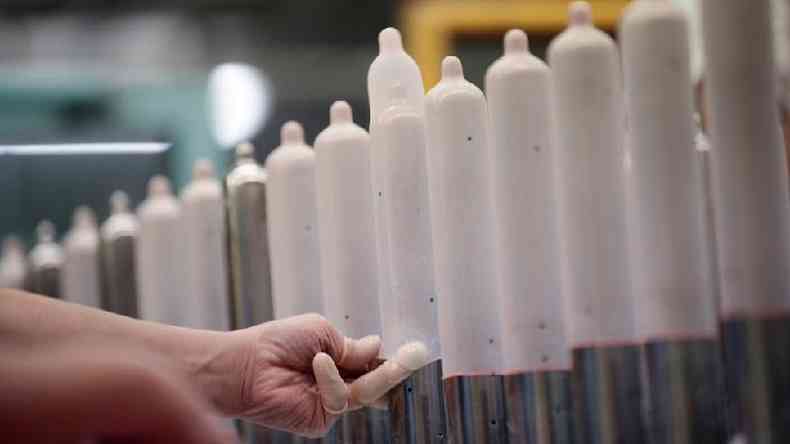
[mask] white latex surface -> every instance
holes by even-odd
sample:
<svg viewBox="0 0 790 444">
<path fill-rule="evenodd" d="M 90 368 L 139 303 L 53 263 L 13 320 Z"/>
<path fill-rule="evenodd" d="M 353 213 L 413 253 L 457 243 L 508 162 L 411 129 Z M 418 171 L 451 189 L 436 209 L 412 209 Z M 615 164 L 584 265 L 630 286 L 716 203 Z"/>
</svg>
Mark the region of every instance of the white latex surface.
<svg viewBox="0 0 790 444">
<path fill-rule="evenodd" d="M 301 125 L 295 122 L 287 122 L 282 130 L 281 144 L 268 156 L 265 167 L 269 174 L 266 192 L 267 200 L 268 230 L 271 260 L 274 308 L 276 319 L 307 313 L 324 313 L 321 288 L 319 230 L 318 223 L 316 193 L 316 164 L 314 151 L 305 144 Z M 286 134 L 290 129 L 297 134 Z"/>
<path fill-rule="evenodd" d="M 26 262 L 25 253 L 20 242 L 14 238 L 6 238 L 3 243 L 2 253 L 0 256 L 0 288 L 11 288 L 22 289 L 24 285 L 25 274 L 27 266 Z"/>
<path fill-rule="evenodd" d="M 502 367 L 502 336 L 496 285 L 496 275 L 493 208 L 488 153 L 488 119 L 485 98 L 480 90 L 464 79 L 460 60 L 451 56 L 443 61 L 442 81 L 428 95 L 429 129 L 431 133 L 429 149 L 434 151 L 435 160 L 431 159 L 429 177 L 436 182 L 436 194 L 431 201 L 431 217 L 435 219 L 435 266 L 438 289 L 439 317 L 444 376 L 498 373 Z"/>
<path fill-rule="evenodd" d="M 214 176 L 210 165 L 204 161 L 197 161 L 192 182 L 184 188 L 181 195 L 186 275 L 186 297 L 189 301 L 185 321 L 190 327 L 218 330 L 227 330 L 230 324 L 226 240 L 226 231 L 224 209 L 224 198 L 220 182 Z"/>
<path fill-rule="evenodd" d="M 683 11 L 667 0 L 637 0 L 628 7 L 622 20 L 620 30 L 627 115 L 629 120 L 630 173 L 628 177 L 630 246 L 637 333 L 644 340 L 683 338 L 714 337 L 716 333 L 716 320 L 705 240 L 702 185 L 694 141 L 693 102 L 689 62 L 688 23 Z"/>
<path fill-rule="evenodd" d="M 499 290 L 502 302 L 502 312 L 505 365 L 508 371 L 524 371 L 569 369 L 571 365 L 563 323 L 563 307 L 556 213 L 554 119 L 551 110 L 551 71 L 545 63 L 529 53 L 526 34 L 519 30 L 510 30 L 504 38 L 504 55 L 487 69 L 486 86 L 491 124 L 491 157 L 496 221 Z"/>
<path fill-rule="evenodd" d="M 37 242 L 29 254 L 29 261 L 31 269 L 35 270 L 50 267 L 61 267 L 63 262 L 63 251 L 60 245 L 55 242 L 55 229 L 51 222 L 47 221 L 42 221 L 37 228 Z"/>
<path fill-rule="evenodd" d="M 368 93 L 370 100 L 372 149 L 371 161 L 379 271 L 379 297 L 383 334 L 383 356 L 390 357 L 403 344 L 416 340 L 423 342 L 428 347 L 430 360 L 439 358 L 439 342 L 428 194 L 424 109 L 424 87 L 419 69 L 415 62 L 403 49 L 400 33 L 393 28 L 387 28 L 379 34 L 379 54 L 371 65 L 368 74 Z"/>
<path fill-rule="evenodd" d="M 630 290 L 625 216 L 624 137 L 620 67 L 616 48 L 611 38 L 590 24 L 589 11 L 571 10 L 572 25 L 553 41 L 549 49 L 549 60 L 554 79 L 553 86 L 557 131 L 559 219 L 563 287 L 566 300 L 566 319 L 570 345 L 574 347 L 628 343 L 635 340 Z"/>
<path fill-rule="evenodd" d="M 419 341 L 427 346 L 430 361 L 440 357 L 437 304 L 436 297 L 427 174 L 425 125 L 423 115 L 415 112 L 414 108 L 403 103 L 394 105 L 383 113 L 379 122 L 378 133 L 382 138 L 374 157 L 383 164 L 380 178 L 383 196 L 373 196 L 382 200 L 383 215 L 387 222 L 388 232 L 383 234 L 388 236 L 391 291 L 391 311 L 381 310 L 385 338 L 389 337 L 394 350 L 408 342 Z"/>
<path fill-rule="evenodd" d="M 321 256 L 321 272 L 327 316 L 346 336 L 357 337 L 381 333 L 381 326 L 378 302 L 377 259 L 370 170 L 370 138 L 367 132 L 352 122 L 350 106 L 344 102 L 334 102 L 330 112 L 330 125 L 317 136 L 315 143 L 318 216 Z"/>
<path fill-rule="evenodd" d="M 169 189 L 153 192 L 153 181 L 166 182 L 165 177 L 157 176 L 149 184 L 149 195 L 140 205 L 137 210 L 139 225 L 138 241 L 136 251 L 136 266 L 140 315 L 142 319 L 183 326 L 189 325 L 186 270 L 185 263 L 184 232 L 180 205 Z"/>
<path fill-rule="evenodd" d="M 769 1 L 715 0 L 702 0 L 703 33 L 706 57 L 705 93 L 708 107 L 711 143 L 716 148 L 711 157 L 714 187 L 721 290 L 722 316 L 729 317 L 739 315 L 756 316 L 773 315 L 790 310 L 790 198 L 788 194 L 787 162 L 779 121 L 770 22 L 771 13 Z"/>
<path fill-rule="evenodd" d="M 94 307 L 100 307 L 101 301 L 99 250 L 99 234 L 92 211 L 87 208 L 79 208 L 75 211 L 83 213 L 81 214 L 75 213 L 74 222 L 71 229 L 65 236 L 63 241 L 64 261 L 62 271 L 60 275 L 62 296 L 64 300 Z"/>
</svg>

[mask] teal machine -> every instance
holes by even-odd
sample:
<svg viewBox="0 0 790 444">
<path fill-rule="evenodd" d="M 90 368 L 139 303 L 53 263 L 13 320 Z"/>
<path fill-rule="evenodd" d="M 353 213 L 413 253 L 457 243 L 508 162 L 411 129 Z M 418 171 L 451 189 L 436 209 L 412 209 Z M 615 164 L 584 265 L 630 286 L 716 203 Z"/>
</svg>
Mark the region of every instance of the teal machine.
<svg viewBox="0 0 790 444">
<path fill-rule="evenodd" d="M 143 198 L 146 180 L 154 174 L 167 174 L 178 189 L 189 181 L 193 161 L 201 157 L 212 160 L 218 172 L 224 173 L 232 152 L 221 147 L 213 130 L 210 76 L 176 79 L 130 85 L 117 85 L 105 80 L 88 76 L 50 76 L 6 75 L 0 88 L 0 189 L 5 190 L 0 196 L 0 234 L 15 233 L 30 241 L 35 224 L 45 218 L 52 220 L 61 234 L 69 224 L 73 209 L 81 204 L 95 208 L 101 221 L 108 215 L 108 196 L 115 189 L 127 190 L 134 206 Z M 101 146 L 102 143 L 159 143 L 162 149 L 128 150 L 114 151 L 115 146 Z M 92 144 L 86 149 L 75 148 L 73 144 Z"/>
</svg>

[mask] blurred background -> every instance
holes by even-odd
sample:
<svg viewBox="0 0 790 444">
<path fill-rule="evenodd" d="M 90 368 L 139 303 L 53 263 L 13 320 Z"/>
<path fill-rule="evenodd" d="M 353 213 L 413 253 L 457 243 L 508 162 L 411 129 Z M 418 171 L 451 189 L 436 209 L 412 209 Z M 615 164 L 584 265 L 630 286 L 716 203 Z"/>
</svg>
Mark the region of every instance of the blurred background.
<svg viewBox="0 0 790 444">
<path fill-rule="evenodd" d="M 476 1 L 250 0 L 0 0 L 0 236 L 13 232 L 30 241 L 36 223 L 45 218 L 52 220 L 61 234 L 70 224 L 72 209 L 81 203 L 93 207 L 102 221 L 108 214 L 107 198 L 114 189 L 127 190 L 134 206 L 144 198 L 146 181 L 154 174 L 167 174 L 177 190 L 189 182 L 193 160 L 208 157 L 223 175 L 232 161 L 232 146 L 247 139 L 255 144 L 260 161 L 279 143 L 279 126 L 293 118 L 304 123 L 309 144 L 328 121 L 328 107 L 336 98 L 350 101 L 358 123 L 367 127 L 366 73 L 377 52 L 377 33 L 387 25 L 401 28 L 408 49 L 420 64 L 428 88 L 436 82 L 441 57 L 454 53 L 462 58 L 469 79 L 481 86 L 486 67 L 501 54 L 501 36 L 508 28 L 521 27 L 529 33 L 533 52 L 542 57 L 551 39 L 565 27 L 567 0 Z M 615 35 L 617 21 L 628 0 L 592 0 L 596 23 Z M 780 79 L 785 78 L 787 59 L 786 0 L 776 0 L 774 9 Z M 696 0 L 675 0 L 692 14 L 692 29 L 698 29 Z M 695 78 L 702 79 L 703 66 L 697 51 L 693 51 Z M 693 35 L 693 47 L 698 47 L 698 36 Z"/>
</svg>

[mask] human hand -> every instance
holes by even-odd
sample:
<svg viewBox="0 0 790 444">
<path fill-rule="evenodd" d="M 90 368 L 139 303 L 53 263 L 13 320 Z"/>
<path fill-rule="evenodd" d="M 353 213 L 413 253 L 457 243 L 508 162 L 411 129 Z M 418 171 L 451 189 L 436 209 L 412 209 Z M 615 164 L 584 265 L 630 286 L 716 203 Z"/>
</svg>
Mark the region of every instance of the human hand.
<svg viewBox="0 0 790 444">
<path fill-rule="evenodd" d="M 427 363 L 427 350 L 422 343 L 405 344 L 393 358 L 380 364 L 379 355 L 381 344 L 379 336 L 370 336 L 357 340 L 343 337 L 328 321 L 319 315 L 310 314 L 266 323 L 232 333 L 235 351 L 227 355 L 230 361 L 235 363 L 240 399 L 237 415 L 267 427 L 285 430 L 311 437 L 321 436 L 327 432 L 334 422 L 344 411 L 381 403 L 381 398 L 411 373 Z"/>
</svg>

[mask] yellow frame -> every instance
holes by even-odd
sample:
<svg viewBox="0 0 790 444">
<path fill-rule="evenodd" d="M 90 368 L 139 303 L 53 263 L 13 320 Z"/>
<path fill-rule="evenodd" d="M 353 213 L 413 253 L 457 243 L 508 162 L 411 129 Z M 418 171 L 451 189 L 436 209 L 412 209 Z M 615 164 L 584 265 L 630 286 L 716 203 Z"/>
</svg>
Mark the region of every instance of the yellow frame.
<svg viewBox="0 0 790 444">
<path fill-rule="evenodd" d="M 472 0 L 436 1 L 413 1 L 407 4 L 403 11 L 402 27 L 408 48 L 420 67 L 427 88 L 432 87 L 439 79 L 441 60 L 444 56 L 450 54 L 453 36 L 457 34 L 481 32 L 501 32 L 516 27 L 532 32 L 545 33 L 557 33 L 566 28 L 568 0 L 531 0 L 513 1 Z M 602 29 L 613 30 L 629 0 L 591 0 L 595 24 Z"/>
</svg>

